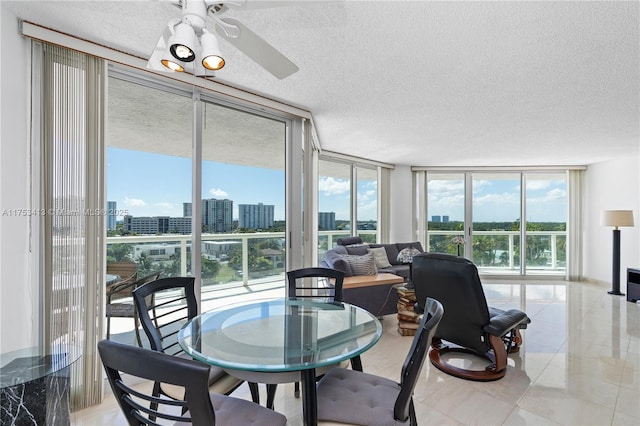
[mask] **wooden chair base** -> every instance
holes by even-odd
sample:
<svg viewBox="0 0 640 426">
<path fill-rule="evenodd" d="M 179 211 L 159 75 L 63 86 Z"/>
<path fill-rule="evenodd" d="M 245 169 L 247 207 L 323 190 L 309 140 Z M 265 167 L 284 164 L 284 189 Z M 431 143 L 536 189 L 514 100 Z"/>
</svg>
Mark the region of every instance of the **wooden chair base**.
<svg viewBox="0 0 640 426">
<path fill-rule="evenodd" d="M 489 336 L 489 342 L 492 349 L 484 354 L 478 353 L 467 348 L 457 346 L 453 347 L 443 344 L 441 340 L 437 338 L 433 339 L 429 356 L 431 363 L 437 368 L 447 374 L 467 380 L 478 381 L 493 381 L 498 380 L 505 376 L 507 368 L 507 348 L 504 341 L 499 337 L 493 336 Z M 469 370 L 454 366 L 445 361 L 441 356 L 448 353 L 461 353 L 473 355 L 487 360 L 491 363 L 483 370 Z M 509 353 L 513 353 L 518 351 L 521 340 L 519 333 L 513 333 L 515 334 L 508 344 L 510 344 Z"/>
</svg>

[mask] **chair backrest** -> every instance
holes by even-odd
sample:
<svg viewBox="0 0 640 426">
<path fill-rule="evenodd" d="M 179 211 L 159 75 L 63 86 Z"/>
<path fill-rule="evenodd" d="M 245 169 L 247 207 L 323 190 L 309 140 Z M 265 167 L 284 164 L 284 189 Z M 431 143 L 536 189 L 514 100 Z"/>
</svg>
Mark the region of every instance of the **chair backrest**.
<svg viewBox="0 0 640 426">
<path fill-rule="evenodd" d="M 423 308 L 426 298 L 433 298 L 441 302 L 444 308 L 445 312 L 437 331 L 436 336 L 442 339 L 473 350 L 480 353 L 486 353 L 490 348 L 489 343 L 485 333 L 482 328 L 489 323 L 489 311 L 485 296 L 476 266 L 469 259 L 446 254 L 424 253 L 413 257 L 413 282 L 418 305 Z"/>
<path fill-rule="evenodd" d="M 401 372 L 401 389 L 394 406 L 394 418 L 401 421 L 405 421 L 409 416 L 413 392 L 425 361 L 427 350 L 443 316 L 444 309 L 441 303 L 435 299 L 427 298 L 425 310 L 413 340 L 411 347 L 405 360 Z"/>
<path fill-rule="evenodd" d="M 124 261 L 119 261 L 107 263 L 106 268 L 106 272 L 109 274 L 118 275 L 120 278 L 120 280 L 127 281 L 132 281 L 136 279 L 138 268 L 138 263 L 128 260 L 122 260 Z"/>
<path fill-rule="evenodd" d="M 197 301 L 195 295 L 193 277 L 168 277 L 149 282 L 139 287 L 132 292 L 142 326 L 150 342 L 151 349 L 173 355 L 183 352 L 178 343 L 178 332 L 185 323 L 197 315 Z"/>
<path fill-rule="evenodd" d="M 126 285 L 137 281 L 138 270 L 139 264 L 129 260 L 125 260 L 121 261 L 107 263 L 106 268 L 107 274 L 115 275 L 119 277 L 117 281 L 110 285 L 109 288 L 114 289 L 122 289 L 121 291 L 115 290 L 108 294 L 110 299 L 117 299 L 131 296 L 131 289 Z"/>
<path fill-rule="evenodd" d="M 107 340 L 103 340 L 98 343 L 98 350 L 112 390 L 129 424 L 134 425 L 146 424 L 155 425 L 159 419 L 169 420 L 173 422 L 184 422 L 196 425 L 215 425 L 215 414 L 209 395 L 208 381 L 210 367 L 206 364 Z M 184 387 L 185 396 L 184 401 L 154 397 L 151 392 L 145 393 L 139 387 L 133 388 L 123 380 L 122 373 L 134 377 Z"/>
<path fill-rule="evenodd" d="M 288 298 L 293 299 L 309 299 L 333 302 L 342 302 L 342 293 L 344 276 L 344 272 L 327 268 L 311 267 L 307 268 L 298 269 L 287 272 L 288 286 Z"/>
</svg>

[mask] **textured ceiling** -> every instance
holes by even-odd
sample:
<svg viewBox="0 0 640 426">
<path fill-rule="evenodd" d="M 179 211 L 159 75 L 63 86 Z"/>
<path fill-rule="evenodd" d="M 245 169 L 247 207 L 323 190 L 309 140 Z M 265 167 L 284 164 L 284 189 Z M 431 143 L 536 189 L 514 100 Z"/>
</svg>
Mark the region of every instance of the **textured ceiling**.
<svg viewBox="0 0 640 426">
<path fill-rule="evenodd" d="M 277 80 L 222 39 L 227 65 L 215 79 L 309 110 L 313 114 L 322 148 L 387 163 L 422 166 L 476 166 L 585 165 L 627 155 L 638 155 L 640 136 L 640 112 L 639 5 L 638 1 L 602 2 L 489 2 L 330 1 L 324 2 L 279 2 L 278 7 L 236 9 L 229 12 L 297 64 L 301 71 L 283 80 Z M 2 2 L 2 6 L 24 19 L 144 57 L 149 57 L 167 20 L 179 16 L 179 10 L 168 1 L 38 1 Z"/>
</svg>

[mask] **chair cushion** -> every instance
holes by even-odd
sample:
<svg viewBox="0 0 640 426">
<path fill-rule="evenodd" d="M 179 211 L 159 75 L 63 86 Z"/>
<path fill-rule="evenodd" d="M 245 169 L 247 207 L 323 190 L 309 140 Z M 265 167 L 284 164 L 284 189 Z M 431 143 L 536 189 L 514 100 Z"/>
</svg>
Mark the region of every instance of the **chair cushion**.
<svg viewBox="0 0 640 426">
<path fill-rule="evenodd" d="M 355 255 L 345 255 L 344 258 L 349 264 L 350 268 L 354 276 L 363 275 L 377 275 L 377 270 L 373 256 L 370 252 L 366 254 L 361 256 Z"/>
<path fill-rule="evenodd" d="M 393 416 L 394 405 L 400 391 L 400 386 L 395 382 L 389 379 L 343 368 L 335 368 L 330 371 L 318 382 L 317 389 L 318 411 L 318 419 L 323 420 L 368 426 L 406 425 L 410 421 L 402 422 L 396 421 Z"/>
<path fill-rule="evenodd" d="M 227 396 L 211 393 L 210 395 L 212 404 L 214 408 L 216 424 L 223 425 L 236 425 L 249 426 L 253 425 L 276 426 L 286 425 L 287 421 L 286 417 L 279 413 L 249 401 Z M 190 425 L 190 423 L 179 422 L 174 425 Z M 185 415 L 188 415 L 188 411 Z"/>
</svg>

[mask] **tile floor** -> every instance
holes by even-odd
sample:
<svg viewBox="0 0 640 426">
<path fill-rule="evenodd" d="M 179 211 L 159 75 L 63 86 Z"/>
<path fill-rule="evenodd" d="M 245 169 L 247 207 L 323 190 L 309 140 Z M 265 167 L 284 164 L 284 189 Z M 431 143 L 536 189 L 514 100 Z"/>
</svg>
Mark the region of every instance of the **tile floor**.
<svg viewBox="0 0 640 426">
<path fill-rule="evenodd" d="M 522 281 L 517 283 L 484 279 L 485 291 L 491 307 L 523 309 L 533 321 L 523 333 L 524 342 L 519 353 L 510 356 L 508 371 L 503 380 L 487 383 L 470 382 L 445 375 L 426 362 L 414 396 L 418 422 L 425 425 L 640 425 L 640 305 L 628 302 L 622 297 L 608 295 L 606 287 L 594 284 L 558 281 Z M 365 371 L 398 380 L 401 366 L 412 339 L 398 335 L 394 316 L 386 316 L 383 322 L 384 332 L 379 344 L 361 356 Z M 113 398 L 109 395 L 102 404 L 72 414 L 72 425 L 121 425 L 126 424 Z M 288 417 L 288 425 L 301 426 L 301 402 L 293 397 L 293 385 L 280 385 L 274 406 Z M 248 386 L 242 385 L 233 395 L 250 400 Z"/>
</svg>

